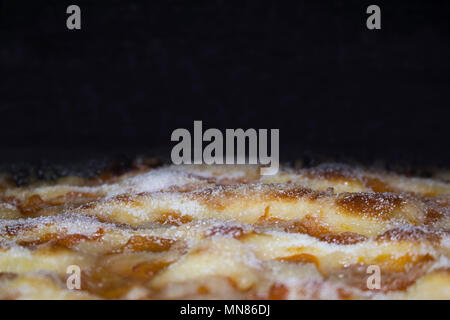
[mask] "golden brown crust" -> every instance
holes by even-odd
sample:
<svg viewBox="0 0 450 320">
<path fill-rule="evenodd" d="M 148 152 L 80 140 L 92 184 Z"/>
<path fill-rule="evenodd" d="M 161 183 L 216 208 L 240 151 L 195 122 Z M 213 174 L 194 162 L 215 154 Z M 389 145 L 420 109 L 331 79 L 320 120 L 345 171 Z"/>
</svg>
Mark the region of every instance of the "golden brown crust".
<svg viewBox="0 0 450 320">
<path fill-rule="evenodd" d="M 275 176 L 258 176 L 259 168 L 252 166 L 194 166 L 151 168 L 140 167 L 128 172 L 88 179 L 66 177 L 52 184 L 41 183 L 25 187 L 17 187 L 4 177 L 0 190 L 0 298 L 47 298 L 66 299 L 119 298 L 124 299 L 221 298 L 295 299 L 450 298 L 450 184 L 441 180 L 425 179 L 340 165 L 323 165 L 315 168 L 295 170 L 285 167 Z M 66 267 L 77 264 L 81 269 L 81 290 L 66 289 Z M 381 288 L 372 290 L 367 286 L 368 266 L 378 266 L 381 272 Z"/>
</svg>

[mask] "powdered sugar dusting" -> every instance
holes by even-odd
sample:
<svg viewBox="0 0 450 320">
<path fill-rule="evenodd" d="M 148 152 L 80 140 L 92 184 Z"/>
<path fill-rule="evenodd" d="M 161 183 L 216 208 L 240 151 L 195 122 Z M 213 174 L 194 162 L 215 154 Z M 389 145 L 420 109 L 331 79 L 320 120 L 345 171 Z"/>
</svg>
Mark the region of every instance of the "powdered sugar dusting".
<svg viewBox="0 0 450 320">
<path fill-rule="evenodd" d="M 59 232 L 69 234 L 77 234 L 90 235 L 97 232 L 99 227 L 106 228 L 114 228 L 114 224 L 103 223 L 92 217 L 80 215 L 62 214 L 64 215 L 40 217 L 29 219 L 5 220 L 0 220 L 0 232 L 6 232 L 6 228 L 10 227 L 19 226 L 23 229 L 28 229 L 37 228 L 45 226 L 51 226 L 57 229 Z"/>
<path fill-rule="evenodd" d="M 208 298 L 224 288 L 212 285 L 217 277 L 230 283 L 227 298 L 241 297 L 264 298 L 268 297 L 325 299 L 389 297 L 389 292 L 372 293 L 361 287 L 360 279 L 366 280 L 365 273 L 354 274 L 373 264 L 382 264 L 382 276 L 410 279 L 401 270 L 418 270 L 417 279 L 404 285 L 411 287 L 430 273 L 439 274 L 439 282 L 428 284 L 433 288 L 445 286 L 449 265 L 449 225 L 447 184 L 371 172 L 347 166 L 329 165 L 311 169 L 283 169 L 274 177 L 259 177 L 257 168 L 225 166 L 170 166 L 127 175 L 84 182 L 77 180 L 77 186 L 66 184 L 24 188 L 10 188 L 0 192 L 0 213 L 6 219 L 0 219 L 0 273 L 6 271 L 31 286 L 35 277 L 28 271 L 39 270 L 58 278 L 64 275 L 67 264 L 79 264 L 87 276 L 94 271 L 93 279 L 101 285 L 82 291 L 89 297 L 122 297 L 158 298 L 195 296 Z M 408 297 L 409 290 L 386 288 L 401 297 Z M 0 299 L 13 292 L 0 285 Z M 356 242 L 330 241 L 345 238 L 361 239 Z M 129 288 L 126 279 L 130 279 L 139 287 Z M 175 282 L 179 291 L 170 290 Z M 347 270 L 347 278 L 338 277 Z M 65 287 L 61 281 L 54 288 Z M 363 184 L 376 176 L 378 180 Z M 98 186 L 99 180 L 107 183 Z"/>
<path fill-rule="evenodd" d="M 147 173 L 139 175 L 113 185 L 102 186 L 107 190 L 108 197 L 112 197 L 119 194 L 126 193 L 130 193 L 134 194 L 148 192 L 154 192 L 166 189 L 173 186 L 177 186 L 180 187 L 189 184 L 201 184 L 205 182 L 190 174 L 167 169 L 163 169 L 159 170 L 153 170 Z"/>
</svg>

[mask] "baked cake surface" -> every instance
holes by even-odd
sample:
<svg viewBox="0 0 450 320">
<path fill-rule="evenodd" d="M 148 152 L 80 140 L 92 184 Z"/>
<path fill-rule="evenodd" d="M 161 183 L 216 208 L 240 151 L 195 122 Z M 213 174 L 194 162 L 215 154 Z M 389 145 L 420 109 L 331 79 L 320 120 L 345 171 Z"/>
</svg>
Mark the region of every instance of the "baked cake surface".
<svg viewBox="0 0 450 320">
<path fill-rule="evenodd" d="M 450 299 L 450 183 L 444 179 L 426 179 L 335 164 L 325 164 L 314 168 L 304 169 L 281 168 L 275 176 L 260 176 L 258 166 L 170 166 L 155 168 L 141 167 L 118 176 L 102 175 L 91 179 L 64 177 L 53 183 L 37 183 L 23 187 L 16 187 L 7 176 L 0 176 L 0 299 L 312 299 Z M 68 266 L 80 266 L 81 289 L 67 289 Z M 368 286 L 369 266 L 376 266 L 380 272 L 380 288 Z"/>
</svg>

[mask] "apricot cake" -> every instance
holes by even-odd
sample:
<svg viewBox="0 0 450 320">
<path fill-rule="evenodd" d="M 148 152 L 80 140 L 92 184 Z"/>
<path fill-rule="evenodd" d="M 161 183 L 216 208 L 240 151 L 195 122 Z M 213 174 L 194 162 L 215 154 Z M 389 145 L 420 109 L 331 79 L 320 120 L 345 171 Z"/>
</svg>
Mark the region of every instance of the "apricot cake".
<svg viewBox="0 0 450 320">
<path fill-rule="evenodd" d="M 175 166 L 141 167 L 119 175 L 101 175 L 95 178 L 65 177 L 53 182 L 39 182 L 20 187 L 16 186 L 8 175 L 0 176 L 0 299 L 450 299 L 450 183 L 443 177 L 424 178 L 407 176 L 378 170 L 334 164 L 324 164 L 316 167 L 296 169 L 283 166 L 274 176 L 260 176 L 258 166 Z M 69 266 L 79 266 L 80 288 L 68 287 Z"/>
</svg>

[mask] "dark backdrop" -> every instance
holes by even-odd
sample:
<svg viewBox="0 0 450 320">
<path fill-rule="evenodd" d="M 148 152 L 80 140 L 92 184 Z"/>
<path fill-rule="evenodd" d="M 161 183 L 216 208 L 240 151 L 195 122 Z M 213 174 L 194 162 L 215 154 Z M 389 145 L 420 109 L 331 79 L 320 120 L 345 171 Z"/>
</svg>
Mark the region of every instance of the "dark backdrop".
<svg viewBox="0 0 450 320">
<path fill-rule="evenodd" d="M 20 158 L 37 159 L 56 151 L 70 158 L 92 149 L 100 153 L 122 150 L 139 150 L 171 146 L 170 133 L 178 127 L 192 128 L 194 120 L 203 120 L 205 128 L 280 128 L 282 155 L 305 152 L 338 153 L 353 157 L 449 164 L 450 50 L 450 1 L 444 1 L 197 1 L 26 1 L 0 0 L 0 161 Z M 74 2 L 82 9 L 82 31 L 69 31 L 66 27 L 66 7 Z M 368 4 L 378 4 L 382 11 L 382 30 L 370 31 L 365 27 Z"/>
</svg>

